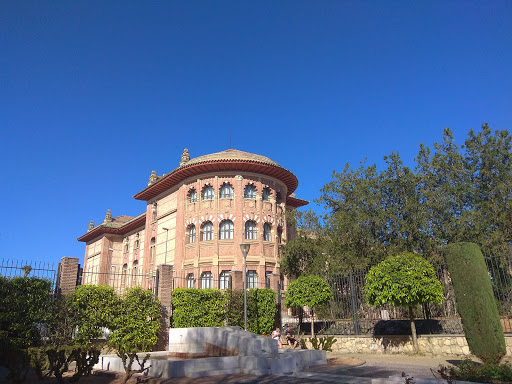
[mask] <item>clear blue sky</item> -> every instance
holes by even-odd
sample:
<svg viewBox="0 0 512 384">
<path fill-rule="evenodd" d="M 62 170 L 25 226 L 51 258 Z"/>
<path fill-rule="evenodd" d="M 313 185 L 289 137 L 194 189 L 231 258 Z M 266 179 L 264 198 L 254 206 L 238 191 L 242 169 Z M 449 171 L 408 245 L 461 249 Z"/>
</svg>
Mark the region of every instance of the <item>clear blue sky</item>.
<svg viewBox="0 0 512 384">
<path fill-rule="evenodd" d="M 363 158 L 379 163 L 384 155 L 397 150 L 410 166 L 422 141 L 429 145 L 440 139 L 443 128 L 449 126 L 461 143 L 469 130 L 487 121 L 493 129 L 512 129 L 512 1 L 183 1 L 35 1 L 7 0 L 0 2 L 0 205 L 0 258 L 57 261 L 65 255 L 83 258 L 85 246 L 75 240 L 86 231 L 89 221 L 101 222 L 108 207 L 114 216 L 141 214 L 146 204 L 131 197 L 146 186 L 150 172 L 167 173 L 177 167 L 183 147 L 194 157 L 229 148 L 230 127 L 233 148 L 268 156 L 295 173 L 300 181 L 296 196 L 309 200 L 317 198 L 321 187 L 330 180 L 332 169 L 341 170 L 346 162 L 356 165 Z"/>
</svg>

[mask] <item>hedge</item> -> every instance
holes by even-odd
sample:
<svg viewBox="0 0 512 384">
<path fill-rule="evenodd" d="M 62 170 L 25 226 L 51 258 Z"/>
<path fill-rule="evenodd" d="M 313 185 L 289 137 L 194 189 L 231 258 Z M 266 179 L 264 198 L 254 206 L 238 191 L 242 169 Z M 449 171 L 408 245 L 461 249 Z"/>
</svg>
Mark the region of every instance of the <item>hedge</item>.
<svg viewBox="0 0 512 384">
<path fill-rule="evenodd" d="M 497 306 L 493 294 L 491 283 L 484 259 L 479 247 L 475 244 L 469 243 L 456 243 L 446 246 L 446 259 L 452 280 L 456 298 L 457 309 L 460 314 L 465 335 L 470 351 L 483 361 L 491 363 L 498 362 L 506 352 L 505 340 L 499 317 Z"/>
<path fill-rule="evenodd" d="M 210 289 L 179 288 L 173 291 L 173 307 L 172 324 L 174 328 L 189 327 L 211 327 L 229 325 L 244 328 L 244 303 L 243 290 L 230 290 L 222 291 Z M 270 289 L 249 289 L 247 298 L 248 331 L 260 334 L 270 334 L 274 326 L 277 309 L 276 304 L 276 293 Z"/>
</svg>

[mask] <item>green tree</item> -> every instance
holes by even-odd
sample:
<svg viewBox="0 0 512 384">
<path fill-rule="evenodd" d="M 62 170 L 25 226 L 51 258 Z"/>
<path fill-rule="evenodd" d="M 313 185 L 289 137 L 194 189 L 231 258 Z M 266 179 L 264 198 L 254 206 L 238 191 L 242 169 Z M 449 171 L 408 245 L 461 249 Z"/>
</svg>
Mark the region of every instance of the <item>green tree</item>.
<svg viewBox="0 0 512 384">
<path fill-rule="evenodd" d="M 409 309 L 409 315 L 414 348 L 418 352 L 418 345 L 414 319 L 413 307 L 419 304 L 431 303 L 440 304 L 443 300 L 443 289 L 441 284 L 438 280 L 433 266 L 427 261 L 420 256 L 410 253 L 404 253 L 397 256 L 389 257 L 377 265 L 371 268 L 366 277 L 365 286 L 365 295 L 367 303 L 373 306 L 392 305 Z"/>
<path fill-rule="evenodd" d="M 317 307 L 328 304 L 333 298 L 330 288 L 322 277 L 312 276 L 302 276 L 297 279 L 291 281 L 285 295 L 285 303 L 287 307 L 301 307 L 308 306 L 311 310 L 311 331 L 312 337 L 315 337 L 314 330 L 314 314 Z"/>
<path fill-rule="evenodd" d="M 446 258 L 454 288 L 458 313 L 459 311 L 465 335 L 469 347 L 472 353 L 487 363 L 498 363 L 506 352 L 506 347 L 497 307 L 484 258 L 477 244 L 464 243 L 449 244 L 446 248 Z"/>
<path fill-rule="evenodd" d="M 121 358 L 126 373 L 125 382 L 127 382 L 134 373 L 145 371 L 144 365 L 150 355 L 146 355 L 142 362 L 139 359 L 137 353 L 151 351 L 154 346 L 157 342 L 158 334 L 161 324 L 160 320 L 161 314 L 161 305 L 158 299 L 151 292 L 138 287 L 134 288 L 128 288 L 119 304 L 119 309 L 115 317 L 112 321 L 113 328 L 108 341 L 109 346 L 115 349 L 117 354 Z M 140 369 L 136 370 L 132 367 L 135 360 L 140 365 Z"/>
</svg>

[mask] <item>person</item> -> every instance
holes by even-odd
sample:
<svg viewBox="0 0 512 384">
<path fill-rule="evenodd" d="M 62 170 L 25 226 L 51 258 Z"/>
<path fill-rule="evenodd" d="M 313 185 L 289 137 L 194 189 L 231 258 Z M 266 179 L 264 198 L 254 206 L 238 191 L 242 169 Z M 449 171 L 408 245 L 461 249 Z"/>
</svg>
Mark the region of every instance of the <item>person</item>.
<svg viewBox="0 0 512 384">
<path fill-rule="evenodd" d="M 272 339 L 276 340 L 278 344 L 278 348 L 282 347 L 281 346 L 281 336 L 279 327 L 277 327 L 272 333 Z"/>
<path fill-rule="evenodd" d="M 289 345 L 293 346 L 293 349 L 297 348 L 298 344 L 297 340 L 295 338 L 295 334 L 293 330 L 288 326 L 285 333 L 285 336 Z"/>
</svg>

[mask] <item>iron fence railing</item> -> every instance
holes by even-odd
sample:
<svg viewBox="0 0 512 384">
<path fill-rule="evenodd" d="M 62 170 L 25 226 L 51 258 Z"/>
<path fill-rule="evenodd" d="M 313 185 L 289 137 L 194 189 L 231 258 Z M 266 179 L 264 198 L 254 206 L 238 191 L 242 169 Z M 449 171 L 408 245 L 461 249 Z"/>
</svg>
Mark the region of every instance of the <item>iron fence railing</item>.
<svg viewBox="0 0 512 384">
<path fill-rule="evenodd" d="M 52 282 L 52 290 L 54 290 L 56 282 L 57 272 L 53 264 L 41 261 L 29 261 L 6 259 L 2 259 L 0 263 L 0 276 L 11 278 L 19 276 L 31 277 L 35 277 L 48 280 Z"/>
<path fill-rule="evenodd" d="M 331 287 L 334 297 L 330 304 L 315 314 L 315 328 L 327 334 L 345 334 L 349 335 L 376 334 L 383 331 L 383 327 L 394 327 L 399 330 L 408 327 L 408 314 L 405 309 L 389 306 L 376 308 L 366 304 L 364 297 L 364 290 L 365 278 L 369 269 L 350 272 L 343 275 L 332 275 L 327 278 L 327 282 Z M 459 315 L 456 308 L 455 296 L 449 272 L 446 263 L 442 262 L 434 265 L 438 279 L 442 284 L 445 298 L 442 304 L 418 306 L 414 309 L 416 318 L 416 325 L 419 333 L 430 333 L 451 334 L 463 332 Z M 504 332 L 512 332 L 512 260 L 509 254 L 504 256 L 486 256 L 485 259 L 501 321 Z M 282 307 L 281 319 L 288 324 L 295 325 L 301 320 L 307 326 L 311 314 L 302 310 L 292 310 Z M 394 324 L 390 324 L 387 320 L 395 320 Z"/>
</svg>

